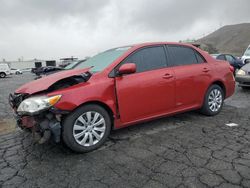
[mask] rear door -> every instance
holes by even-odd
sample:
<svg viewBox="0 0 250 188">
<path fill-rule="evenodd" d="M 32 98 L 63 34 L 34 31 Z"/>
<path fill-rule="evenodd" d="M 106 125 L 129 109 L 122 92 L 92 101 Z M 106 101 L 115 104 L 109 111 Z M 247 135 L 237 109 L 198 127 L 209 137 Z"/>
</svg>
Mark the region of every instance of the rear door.
<svg viewBox="0 0 250 188">
<path fill-rule="evenodd" d="M 171 111 L 175 106 L 175 93 L 174 74 L 172 68 L 167 67 L 167 60 L 165 51 L 164 46 L 152 46 L 154 47 L 149 47 L 138 50 L 124 60 L 120 65 L 128 63 L 132 63 L 136 64 L 137 69 L 136 73 L 122 76 L 116 77 L 116 84 L 118 103 L 121 121 L 124 123 L 134 122 L 134 121 L 146 119 L 150 117 L 158 116 L 167 112 Z"/>
<path fill-rule="evenodd" d="M 211 69 L 208 64 L 202 56 L 194 48 L 178 45 L 168 45 L 167 48 L 170 55 L 169 55 L 171 59 L 170 63 L 173 68 L 176 81 L 176 109 L 183 109 L 201 105 L 205 93 L 209 82 L 211 78 Z"/>
</svg>

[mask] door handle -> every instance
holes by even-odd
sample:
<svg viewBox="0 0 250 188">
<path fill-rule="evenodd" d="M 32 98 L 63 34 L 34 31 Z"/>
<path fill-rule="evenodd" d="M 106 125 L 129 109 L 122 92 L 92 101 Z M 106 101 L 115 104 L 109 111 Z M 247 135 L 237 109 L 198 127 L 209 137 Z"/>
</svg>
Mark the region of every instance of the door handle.
<svg viewBox="0 0 250 188">
<path fill-rule="evenodd" d="M 207 73 L 208 72 L 211 70 L 207 68 L 203 68 L 203 72 Z"/>
<path fill-rule="evenodd" d="M 163 76 L 164 79 L 168 79 L 173 78 L 173 75 L 172 75 L 168 73 Z"/>
</svg>

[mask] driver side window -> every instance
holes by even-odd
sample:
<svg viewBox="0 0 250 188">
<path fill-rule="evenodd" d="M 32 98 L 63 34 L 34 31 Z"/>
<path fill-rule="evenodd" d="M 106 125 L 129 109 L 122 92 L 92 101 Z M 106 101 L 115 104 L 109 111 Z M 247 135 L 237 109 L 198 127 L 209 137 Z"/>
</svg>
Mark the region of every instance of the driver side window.
<svg viewBox="0 0 250 188">
<path fill-rule="evenodd" d="M 121 64 L 129 63 L 133 63 L 136 64 L 136 71 L 137 73 L 142 72 L 159 69 L 164 68 L 167 66 L 167 61 L 165 52 L 164 47 L 160 46 L 155 46 L 157 47 L 148 47 L 135 52 L 124 60 Z"/>
</svg>

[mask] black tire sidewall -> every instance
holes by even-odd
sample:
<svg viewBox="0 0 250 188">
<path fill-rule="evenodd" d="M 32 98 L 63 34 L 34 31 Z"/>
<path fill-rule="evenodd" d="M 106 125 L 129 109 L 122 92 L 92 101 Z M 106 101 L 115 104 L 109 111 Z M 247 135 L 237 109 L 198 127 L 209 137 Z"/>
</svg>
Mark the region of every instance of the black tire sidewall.
<svg viewBox="0 0 250 188">
<path fill-rule="evenodd" d="M 6 76 L 6 74 L 4 73 L 0 73 L 0 78 L 5 78 Z"/>
<path fill-rule="evenodd" d="M 201 111 L 204 114 L 209 116 L 213 116 L 219 114 L 223 106 L 225 97 L 225 94 L 222 88 L 218 85 L 213 85 L 209 87 L 206 93 L 203 105 Z M 218 111 L 214 112 L 209 108 L 208 99 L 210 94 L 212 90 L 213 90 L 216 89 L 220 90 L 220 91 L 222 95 L 222 103 L 220 109 Z"/>
<path fill-rule="evenodd" d="M 102 107 L 98 105 L 93 104 L 89 104 L 89 105 L 82 106 L 78 108 L 70 114 L 63 120 L 62 129 L 62 134 L 63 140 L 68 147 L 74 151 L 79 153 L 83 153 L 92 151 L 98 148 L 103 145 L 103 144 L 109 135 L 110 134 L 111 126 L 111 119 L 107 111 Z M 88 111 L 95 111 L 99 113 L 103 116 L 105 120 L 106 128 L 103 138 L 96 144 L 92 146 L 86 147 L 87 146 L 82 146 L 76 142 L 74 137 L 73 134 L 73 126 L 75 122 L 78 117 Z"/>
</svg>

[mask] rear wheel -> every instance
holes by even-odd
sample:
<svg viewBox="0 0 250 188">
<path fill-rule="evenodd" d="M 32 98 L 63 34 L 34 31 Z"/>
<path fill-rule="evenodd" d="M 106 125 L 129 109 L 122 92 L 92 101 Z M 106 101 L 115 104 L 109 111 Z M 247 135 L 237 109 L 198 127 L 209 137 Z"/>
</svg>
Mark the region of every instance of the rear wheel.
<svg viewBox="0 0 250 188">
<path fill-rule="evenodd" d="M 222 89 L 219 85 L 214 85 L 210 86 L 205 96 L 204 102 L 202 107 L 201 109 L 201 113 L 205 115 L 212 116 L 217 115 L 221 110 L 223 105 L 224 99 L 224 95 L 225 95 L 223 90 Z"/>
<path fill-rule="evenodd" d="M 79 108 L 71 114 L 67 116 L 63 123 L 63 139 L 66 145 L 74 151 L 82 153 L 91 151 L 96 149 L 100 147 L 105 141 L 110 134 L 111 126 L 111 122 L 110 117 L 106 110 L 100 106 L 96 105 L 87 105 Z"/>
<path fill-rule="evenodd" d="M 3 72 L 1 73 L 0 74 L 0 78 L 5 78 L 6 76 L 7 75 Z"/>
</svg>

